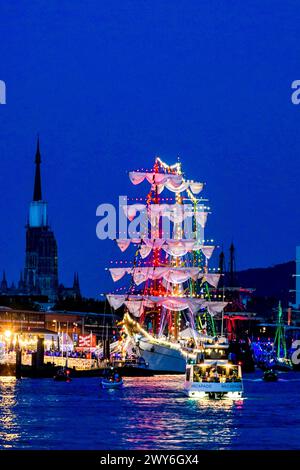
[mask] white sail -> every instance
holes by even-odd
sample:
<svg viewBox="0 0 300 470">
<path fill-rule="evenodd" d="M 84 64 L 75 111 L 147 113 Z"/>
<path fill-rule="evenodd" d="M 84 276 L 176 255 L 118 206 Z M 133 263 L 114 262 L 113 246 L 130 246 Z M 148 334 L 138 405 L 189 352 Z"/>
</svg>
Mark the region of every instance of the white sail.
<svg viewBox="0 0 300 470">
<path fill-rule="evenodd" d="M 216 288 L 218 286 L 219 280 L 221 275 L 219 274 L 211 274 L 206 273 L 202 278 L 202 281 L 206 281 L 207 282 L 211 285 Z"/>
<path fill-rule="evenodd" d="M 210 315 L 214 316 L 217 314 L 221 313 L 228 304 L 228 302 L 216 301 L 207 301 L 203 303 L 203 307 L 207 308 L 207 309 L 210 314 Z"/>
<path fill-rule="evenodd" d="M 151 172 L 139 172 L 133 171 L 129 173 L 129 177 L 131 181 L 135 186 L 141 183 L 146 179 L 149 183 L 158 186 L 158 193 L 160 194 L 165 188 L 171 191 L 176 193 L 180 193 L 189 189 L 195 194 L 199 194 L 203 188 L 203 183 L 185 180 L 182 175 L 174 174 L 166 174 Z"/>
<path fill-rule="evenodd" d="M 176 257 L 180 257 L 184 256 L 188 253 L 193 251 L 197 251 L 201 250 L 204 255 L 209 260 L 214 252 L 215 246 L 211 245 L 204 245 L 200 244 L 197 240 L 193 239 L 169 239 L 159 238 L 155 239 L 147 238 L 142 239 L 117 239 L 116 241 L 118 245 L 122 252 L 123 252 L 129 247 L 131 243 L 141 245 L 140 250 L 141 257 L 144 259 L 151 253 L 152 249 L 158 249 L 162 248 L 165 252 L 171 256 Z"/>
<path fill-rule="evenodd" d="M 148 280 L 156 280 L 162 278 L 167 281 L 171 283 L 178 284 L 184 283 L 190 279 L 196 280 L 204 276 L 204 274 L 200 274 L 201 268 L 197 267 L 133 267 L 135 268 L 127 267 L 120 268 L 108 268 L 115 283 L 120 280 L 124 276 L 127 274 L 132 275 L 134 281 L 137 286 L 144 282 Z M 210 279 L 209 275 L 205 275 L 205 277 Z"/>
<path fill-rule="evenodd" d="M 206 306 L 204 299 L 188 297 L 164 296 L 160 296 L 136 295 L 114 294 L 109 294 L 107 298 L 110 304 L 114 308 L 119 308 L 125 304 L 130 312 L 142 312 L 144 307 L 148 307 L 161 306 L 167 309 L 179 312 L 185 310 L 189 309 L 191 313 L 197 313 L 201 307 Z"/>
</svg>

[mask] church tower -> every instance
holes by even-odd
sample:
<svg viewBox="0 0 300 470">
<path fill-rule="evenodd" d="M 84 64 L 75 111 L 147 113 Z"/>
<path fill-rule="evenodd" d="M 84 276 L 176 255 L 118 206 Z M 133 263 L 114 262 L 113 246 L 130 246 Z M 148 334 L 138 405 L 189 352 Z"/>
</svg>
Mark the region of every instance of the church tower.
<svg viewBox="0 0 300 470">
<path fill-rule="evenodd" d="M 35 174 L 33 199 L 30 205 L 28 223 L 26 227 L 26 254 L 24 276 L 24 283 L 28 292 L 34 295 L 43 295 L 48 296 L 49 300 L 53 302 L 57 299 L 58 285 L 58 266 L 57 243 L 53 232 L 48 225 L 47 202 L 43 200 L 42 196 L 41 173 L 41 159 L 39 141 L 38 137 L 35 159 Z"/>
</svg>

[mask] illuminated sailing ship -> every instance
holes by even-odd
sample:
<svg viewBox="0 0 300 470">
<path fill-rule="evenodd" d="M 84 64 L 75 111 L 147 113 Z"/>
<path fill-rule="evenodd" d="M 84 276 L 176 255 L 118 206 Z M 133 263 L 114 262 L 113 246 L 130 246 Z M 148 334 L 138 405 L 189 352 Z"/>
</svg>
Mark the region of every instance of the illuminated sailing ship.
<svg viewBox="0 0 300 470">
<path fill-rule="evenodd" d="M 212 242 L 205 242 L 204 230 L 209 212 L 206 199 L 199 196 L 204 184 L 186 179 L 182 171 L 180 162 L 170 166 L 164 163 L 160 158 L 156 158 L 152 171 L 133 171 L 129 173 L 130 180 L 136 186 L 145 180 L 151 185 L 145 204 L 124 205 L 123 209 L 128 219 L 139 227 L 141 231 L 132 233 L 136 237 L 115 240 L 123 253 L 132 244 L 136 246 L 136 252 L 132 266 L 109 268 L 111 275 L 115 283 L 128 274 L 131 278 L 130 288 L 125 294 L 115 293 L 106 295 L 111 307 L 116 310 L 123 306 L 125 310 L 123 322 L 126 335 L 123 346 L 123 352 L 134 352 L 148 363 L 151 370 L 163 372 L 185 372 L 186 358 L 195 352 L 201 344 L 216 336 L 214 316 L 222 313 L 226 304 L 220 295 L 214 298 L 220 277 L 218 270 L 209 268 L 208 264 L 215 248 Z M 165 189 L 173 193 L 171 198 L 163 198 L 162 194 Z"/>
</svg>

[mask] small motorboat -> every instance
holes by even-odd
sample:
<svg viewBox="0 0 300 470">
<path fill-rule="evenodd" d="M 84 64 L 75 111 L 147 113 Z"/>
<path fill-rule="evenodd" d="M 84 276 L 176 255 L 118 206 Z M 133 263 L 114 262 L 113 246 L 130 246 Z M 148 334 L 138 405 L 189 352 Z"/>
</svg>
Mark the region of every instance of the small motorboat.
<svg viewBox="0 0 300 470">
<path fill-rule="evenodd" d="M 68 382 L 72 381 L 71 380 L 70 374 L 70 370 L 67 368 L 63 367 L 59 369 L 58 369 L 56 373 L 53 378 L 54 378 L 55 381 Z"/>
<path fill-rule="evenodd" d="M 272 369 L 268 369 L 270 370 L 266 370 L 263 375 L 263 380 L 266 381 L 270 382 L 274 382 L 278 380 L 278 376 L 277 372 Z"/>
<path fill-rule="evenodd" d="M 108 380 L 104 378 L 101 381 L 101 387 L 105 389 L 118 389 L 122 387 L 123 385 L 123 380 L 121 379 L 118 381 Z"/>
<path fill-rule="evenodd" d="M 105 369 L 103 375 L 101 379 L 101 387 L 105 389 L 118 389 L 122 387 L 123 385 L 123 380 L 119 372 L 114 367 L 110 367 L 112 368 Z"/>
</svg>

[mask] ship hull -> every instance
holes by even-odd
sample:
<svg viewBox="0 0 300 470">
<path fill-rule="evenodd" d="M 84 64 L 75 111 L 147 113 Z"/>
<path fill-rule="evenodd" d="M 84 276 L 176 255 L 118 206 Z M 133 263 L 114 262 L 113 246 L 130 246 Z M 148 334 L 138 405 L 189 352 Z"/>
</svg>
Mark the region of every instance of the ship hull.
<svg viewBox="0 0 300 470">
<path fill-rule="evenodd" d="M 148 369 L 158 374 L 184 374 L 186 366 L 186 358 L 181 350 L 172 348 L 167 346 L 161 345 L 146 339 L 140 339 L 138 343 L 139 351 L 141 357 L 149 364 Z"/>
</svg>

